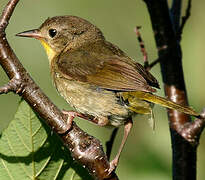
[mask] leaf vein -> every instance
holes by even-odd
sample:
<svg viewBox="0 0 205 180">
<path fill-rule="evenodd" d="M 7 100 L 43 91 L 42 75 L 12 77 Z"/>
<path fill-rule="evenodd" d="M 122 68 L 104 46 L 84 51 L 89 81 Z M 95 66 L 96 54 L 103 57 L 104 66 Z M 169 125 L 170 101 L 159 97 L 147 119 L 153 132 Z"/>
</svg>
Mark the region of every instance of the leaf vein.
<svg viewBox="0 0 205 180">
<path fill-rule="evenodd" d="M 8 168 L 5 163 L 3 159 L 1 159 L 2 163 L 6 170 L 10 178 L 10 179 L 14 180 L 14 179 Z"/>
<path fill-rule="evenodd" d="M 10 149 L 14 155 L 14 157 L 18 160 L 20 159 L 17 157 L 17 153 L 16 155 L 14 148 L 13 150 L 13 146 L 12 146 L 10 141 L 7 135 L 7 133 L 4 133 L 7 140 L 8 144 L 10 148 Z M 27 171 L 24 166 L 20 163 L 20 165 L 22 169 L 25 173 L 27 176 L 31 178 L 29 174 L 28 172 L 27 174 Z"/>
</svg>

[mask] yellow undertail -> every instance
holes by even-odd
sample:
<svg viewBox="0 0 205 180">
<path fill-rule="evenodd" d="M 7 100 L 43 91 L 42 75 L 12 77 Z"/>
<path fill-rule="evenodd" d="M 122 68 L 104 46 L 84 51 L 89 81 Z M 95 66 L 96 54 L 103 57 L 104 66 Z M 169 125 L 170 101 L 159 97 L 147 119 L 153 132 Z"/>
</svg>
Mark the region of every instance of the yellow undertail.
<svg viewBox="0 0 205 180">
<path fill-rule="evenodd" d="M 146 92 L 138 91 L 137 91 L 135 92 L 127 92 L 123 93 L 123 98 L 128 99 L 128 100 L 130 104 L 130 109 L 140 114 L 148 114 L 152 113 L 152 107 L 146 103 L 146 101 L 163 106 L 167 108 L 179 111 L 192 116 L 199 117 L 200 115 L 191 108 L 189 107 L 178 104 L 175 103 L 165 98 Z M 143 100 L 144 101 L 139 101 L 139 100 Z"/>
</svg>

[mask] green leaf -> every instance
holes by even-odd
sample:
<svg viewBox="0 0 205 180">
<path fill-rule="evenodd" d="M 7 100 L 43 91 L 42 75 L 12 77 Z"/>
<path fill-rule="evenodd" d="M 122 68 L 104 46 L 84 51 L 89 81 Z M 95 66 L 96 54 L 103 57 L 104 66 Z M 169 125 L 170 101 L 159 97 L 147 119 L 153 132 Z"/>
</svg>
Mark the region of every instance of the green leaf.
<svg viewBox="0 0 205 180">
<path fill-rule="evenodd" d="M 8 128 L 4 130 L 0 139 L 0 179 L 5 180 L 46 180 L 44 179 L 53 180 L 72 180 L 91 179 L 86 170 L 77 164 L 73 162 L 72 158 L 69 151 L 63 146 L 61 141 L 56 134 L 51 132 L 49 127 L 43 123 L 32 110 L 25 101 L 21 101 L 21 102 L 15 115 L 14 120 L 10 123 Z"/>
</svg>

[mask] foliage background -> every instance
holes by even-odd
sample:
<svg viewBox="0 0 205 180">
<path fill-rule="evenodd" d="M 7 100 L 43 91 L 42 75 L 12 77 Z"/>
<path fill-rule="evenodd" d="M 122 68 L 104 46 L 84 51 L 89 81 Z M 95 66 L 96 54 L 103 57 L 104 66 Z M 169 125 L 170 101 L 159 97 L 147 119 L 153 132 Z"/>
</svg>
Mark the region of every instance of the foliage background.
<svg viewBox="0 0 205 180">
<path fill-rule="evenodd" d="M 117 45 L 134 59 L 141 63 L 143 58 L 140 52 L 133 28 L 137 25 L 143 26 L 141 32 L 147 49 L 150 61 L 157 59 L 157 54 L 149 17 L 146 7 L 142 0 L 129 1 L 117 0 L 106 0 L 102 1 L 90 0 L 45 0 L 25 1 L 21 0 L 18 5 L 11 20 L 7 30 L 7 37 L 12 47 L 24 66 L 28 71 L 37 83 L 56 105 L 60 108 L 68 109 L 69 107 L 65 101 L 58 95 L 52 83 L 49 73 L 47 57 L 39 42 L 34 40 L 14 37 L 16 33 L 36 28 L 48 17 L 59 15 L 74 15 L 82 17 L 88 20 L 99 27 L 105 35 L 106 39 Z M 149 179 L 166 180 L 171 179 L 171 149 L 168 122 L 165 109 L 155 105 L 154 111 L 157 125 L 154 133 L 148 125 L 147 117 L 140 116 L 135 119 L 134 126 L 121 157 L 120 164 L 117 171 L 121 179 L 136 180 L 134 179 L 149 180 Z M 205 104 L 205 89 L 204 78 L 205 74 L 204 69 L 205 65 L 204 56 L 205 28 L 204 13 L 205 2 L 201 0 L 192 3 L 191 16 L 186 25 L 184 31 L 182 38 L 183 62 L 184 72 L 190 105 L 194 107 L 199 112 Z M 18 105 L 20 98 L 11 93 L 9 95 L 0 95 L 0 131 L 5 128 L 13 117 Z M 82 120 L 77 119 L 75 120 L 82 129 L 97 137 L 104 143 L 110 137 L 111 129 L 97 127 Z M 203 133 L 198 151 L 198 180 L 204 179 L 205 175 L 204 166 L 205 168 L 205 138 Z M 159 64 L 151 71 L 161 84 L 162 90 L 159 90 L 158 94 L 163 96 L 163 86 L 160 73 Z M 114 156 L 121 142 L 122 134 L 122 127 L 120 133 L 116 140 L 113 151 Z M 7 83 L 8 79 L 4 72 L 0 67 L 0 85 Z M 7 2 L 7 0 L 1 0 L 0 11 Z M 183 3 L 183 13 L 186 7 L 186 2 Z"/>
</svg>

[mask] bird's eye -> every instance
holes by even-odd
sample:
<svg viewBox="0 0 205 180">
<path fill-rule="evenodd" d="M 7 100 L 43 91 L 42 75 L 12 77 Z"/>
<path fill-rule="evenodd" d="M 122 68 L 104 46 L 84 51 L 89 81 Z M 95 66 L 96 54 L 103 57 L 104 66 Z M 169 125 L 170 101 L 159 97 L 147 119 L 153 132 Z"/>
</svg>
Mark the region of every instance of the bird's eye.
<svg viewBox="0 0 205 180">
<path fill-rule="evenodd" d="M 55 29 L 49 29 L 49 35 L 52 39 L 57 33 L 57 30 Z"/>
</svg>

